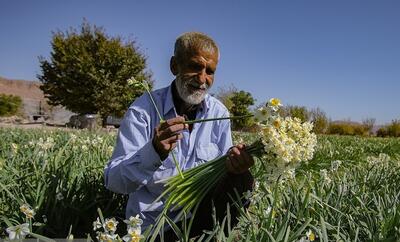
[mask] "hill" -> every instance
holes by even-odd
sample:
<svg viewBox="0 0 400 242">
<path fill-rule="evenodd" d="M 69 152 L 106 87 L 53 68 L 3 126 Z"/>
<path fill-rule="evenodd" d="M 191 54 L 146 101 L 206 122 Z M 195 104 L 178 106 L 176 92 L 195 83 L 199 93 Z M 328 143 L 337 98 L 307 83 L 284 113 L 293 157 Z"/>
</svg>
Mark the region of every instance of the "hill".
<svg viewBox="0 0 400 242">
<path fill-rule="evenodd" d="M 32 122 L 32 116 L 41 113 L 43 113 L 49 116 L 51 121 L 58 123 L 64 123 L 68 122 L 69 118 L 73 113 L 69 111 L 62 107 L 53 107 L 47 104 L 44 94 L 40 88 L 41 83 L 37 81 L 18 80 L 8 79 L 0 76 L 0 93 L 19 96 L 23 99 L 23 108 L 22 112 L 25 118 Z"/>
</svg>

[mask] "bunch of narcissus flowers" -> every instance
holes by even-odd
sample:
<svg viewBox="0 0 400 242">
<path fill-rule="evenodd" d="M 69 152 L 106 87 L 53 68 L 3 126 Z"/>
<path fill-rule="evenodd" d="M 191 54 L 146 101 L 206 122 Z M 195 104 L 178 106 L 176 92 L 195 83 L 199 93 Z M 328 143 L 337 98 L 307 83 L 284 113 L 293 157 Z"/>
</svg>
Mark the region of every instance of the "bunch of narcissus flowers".
<svg viewBox="0 0 400 242">
<path fill-rule="evenodd" d="M 272 183 L 285 176 L 294 176 L 294 170 L 302 161 L 306 161 L 312 158 L 317 141 L 316 135 L 312 133 L 313 124 L 306 122 L 302 123 L 298 118 L 282 118 L 278 113 L 281 104 L 279 99 L 272 98 L 265 106 L 257 111 L 255 117 L 259 124 L 261 130 L 258 140 L 252 144 L 245 147 L 246 151 L 261 163 L 264 172 L 264 176 L 260 176 L 263 181 L 259 181 Z M 181 209 L 177 219 L 191 211 L 198 205 L 207 194 L 227 172 L 225 166 L 226 154 L 220 157 L 183 172 L 183 176 L 176 176 L 169 179 L 166 184 L 166 189 L 160 197 L 166 197 L 165 207 L 158 220 L 158 224 L 162 223 L 167 215 L 169 210 Z M 162 227 L 156 226 L 155 233 Z"/>
<path fill-rule="evenodd" d="M 23 204 L 20 206 L 20 210 L 25 216 L 25 220 L 26 222 L 22 224 L 13 225 L 11 221 L 8 218 L 4 217 L 2 218 L 5 223 L 9 226 L 6 230 L 9 236 L 8 240 L 12 241 L 17 240 L 21 241 L 25 239 L 27 237 L 25 236 L 30 236 L 42 241 L 48 242 L 52 242 L 55 240 L 53 240 L 32 232 L 32 226 L 40 226 L 43 224 L 37 223 L 33 224 L 32 221 L 33 220 L 36 213 L 32 207 L 28 204 Z"/>
<path fill-rule="evenodd" d="M 97 232 L 97 240 L 101 242 L 116 241 L 135 242 L 139 242 L 142 237 L 141 232 L 141 226 L 143 221 L 139 217 L 139 215 L 133 216 L 123 222 L 127 224 L 127 234 L 121 239 L 118 234 L 115 233 L 117 229 L 118 221 L 114 218 L 107 218 L 104 220 L 100 212 L 100 216 L 97 220 L 93 222 L 93 230 Z M 104 231 L 97 231 L 102 228 Z"/>
<path fill-rule="evenodd" d="M 275 182 L 282 174 L 293 174 L 295 168 L 303 161 L 308 161 L 313 157 L 314 149 L 317 143 L 316 135 L 312 132 L 313 126 L 311 123 L 307 122 L 302 123 L 300 119 L 288 117 L 284 118 L 281 117 L 278 112 L 281 105 L 279 99 L 273 98 L 268 102 L 266 106 L 259 109 L 256 114 L 261 130 L 260 135 L 260 140 L 263 144 L 264 148 L 264 154 L 260 158 L 262 164 L 265 172 L 263 177 L 270 182 Z"/>
</svg>

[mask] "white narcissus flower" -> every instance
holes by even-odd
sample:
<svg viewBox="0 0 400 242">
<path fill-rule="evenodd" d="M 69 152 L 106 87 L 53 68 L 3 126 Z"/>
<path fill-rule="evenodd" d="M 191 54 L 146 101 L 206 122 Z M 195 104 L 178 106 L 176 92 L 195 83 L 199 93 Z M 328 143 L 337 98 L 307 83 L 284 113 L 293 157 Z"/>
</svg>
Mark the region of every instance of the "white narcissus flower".
<svg viewBox="0 0 400 242">
<path fill-rule="evenodd" d="M 24 223 L 24 224 L 8 227 L 6 230 L 9 235 L 9 239 L 12 240 L 20 240 L 25 238 L 30 232 L 28 223 Z"/>
<path fill-rule="evenodd" d="M 325 183 L 330 184 L 331 182 L 331 181 L 330 177 L 329 177 L 326 169 L 321 169 L 320 171 L 320 175 L 322 179 L 323 179 Z"/>
<path fill-rule="evenodd" d="M 111 235 L 111 234 L 100 232 L 98 232 L 96 238 L 99 240 L 97 241 L 104 242 L 111 242 L 116 241 L 116 239 L 118 235 L 116 234 Z"/>
<path fill-rule="evenodd" d="M 34 217 L 35 213 L 36 212 L 32 209 L 31 208 L 29 205 L 25 204 L 24 204 L 20 206 L 21 213 L 22 211 L 26 216 L 27 218 L 31 218 L 30 219 Z"/>
<path fill-rule="evenodd" d="M 343 161 L 337 160 L 333 161 L 332 160 L 331 166 L 331 170 L 333 171 L 337 171 L 342 162 Z"/>
<path fill-rule="evenodd" d="M 98 229 L 102 228 L 102 223 L 100 221 L 99 217 L 97 217 L 96 221 L 93 222 L 93 230 L 96 231 Z"/>
<path fill-rule="evenodd" d="M 103 225 L 103 229 L 104 228 L 106 232 L 115 233 L 115 232 L 117 228 L 118 222 L 115 218 L 110 218 L 112 219 L 107 218 L 104 223 Z"/>
<path fill-rule="evenodd" d="M 144 220 L 140 219 L 139 215 L 134 216 L 136 217 L 132 216 L 129 216 L 131 217 L 127 220 L 124 220 L 124 224 L 125 223 L 130 226 L 133 227 L 137 227 L 142 225 L 143 221 Z"/>
<path fill-rule="evenodd" d="M 139 215 L 135 215 L 137 216 L 131 216 L 128 220 L 124 220 L 124 224 L 125 223 L 128 225 L 127 228 L 128 235 L 131 234 L 135 233 L 139 235 L 141 234 L 141 226 L 144 220 L 140 219 Z"/>
<path fill-rule="evenodd" d="M 267 108 L 263 107 L 262 107 L 258 109 L 254 112 L 254 117 L 258 123 L 259 122 L 262 123 L 266 121 L 270 118 L 271 114 Z"/>
<path fill-rule="evenodd" d="M 128 242 L 139 242 L 142 236 L 140 235 L 142 234 L 135 232 L 137 231 L 131 231 L 133 232 L 128 232 L 128 234 L 123 237 L 123 241 Z"/>
<path fill-rule="evenodd" d="M 271 212 L 272 211 L 272 207 L 270 206 L 269 205 L 265 211 L 264 210 L 264 215 L 268 216 Z"/>
<path fill-rule="evenodd" d="M 267 108 L 270 108 L 273 112 L 277 112 L 282 105 L 280 99 L 276 98 L 271 98 L 267 103 Z"/>
<path fill-rule="evenodd" d="M 289 170 L 285 170 L 284 175 L 285 178 L 288 179 L 294 179 L 295 177 L 295 170 L 293 169 L 287 169 Z"/>
<path fill-rule="evenodd" d="M 269 100 L 269 104 L 272 106 L 277 107 L 282 106 L 280 99 L 276 98 L 272 98 Z"/>
<path fill-rule="evenodd" d="M 314 241 L 316 237 L 316 236 L 310 228 L 306 234 L 308 240 L 310 241 Z"/>
<path fill-rule="evenodd" d="M 56 199 L 59 200 L 59 201 L 64 199 L 64 197 L 62 193 L 60 192 L 59 191 L 56 195 Z"/>
</svg>

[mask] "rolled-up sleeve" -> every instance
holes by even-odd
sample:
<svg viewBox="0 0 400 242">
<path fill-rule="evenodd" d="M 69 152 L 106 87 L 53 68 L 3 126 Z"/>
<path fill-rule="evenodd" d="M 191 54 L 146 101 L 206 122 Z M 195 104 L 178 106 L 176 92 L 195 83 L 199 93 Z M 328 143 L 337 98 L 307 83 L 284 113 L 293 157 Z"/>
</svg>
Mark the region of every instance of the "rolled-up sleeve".
<svg viewBox="0 0 400 242">
<path fill-rule="evenodd" d="M 158 169 L 161 164 L 160 158 L 153 146 L 149 126 L 149 121 L 144 114 L 131 108 L 127 112 L 120 126 L 117 138 L 117 143 L 112 156 L 110 160 L 107 164 L 104 171 L 105 185 L 107 189 L 117 193 L 128 194 L 135 191 L 142 186 L 147 184 L 152 177 L 153 173 Z"/>
</svg>

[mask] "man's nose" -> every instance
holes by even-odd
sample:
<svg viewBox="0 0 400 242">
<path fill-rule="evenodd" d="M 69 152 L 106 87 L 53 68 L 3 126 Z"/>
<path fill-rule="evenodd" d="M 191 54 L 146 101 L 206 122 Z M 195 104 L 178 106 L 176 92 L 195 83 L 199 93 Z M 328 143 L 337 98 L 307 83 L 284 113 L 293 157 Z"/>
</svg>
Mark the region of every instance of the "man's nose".
<svg viewBox="0 0 400 242">
<path fill-rule="evenodd" d="M 205 69 L 202 69 L 198 75 L 198 81 L 200 85 L 202 85 L 206 83 L 207 81 L 207 74 Z"/>
</svg>

